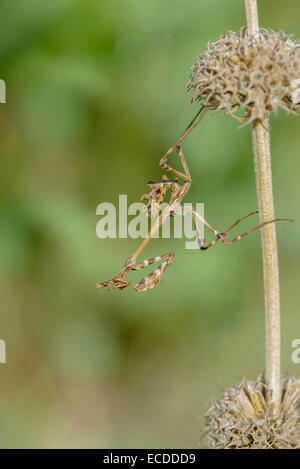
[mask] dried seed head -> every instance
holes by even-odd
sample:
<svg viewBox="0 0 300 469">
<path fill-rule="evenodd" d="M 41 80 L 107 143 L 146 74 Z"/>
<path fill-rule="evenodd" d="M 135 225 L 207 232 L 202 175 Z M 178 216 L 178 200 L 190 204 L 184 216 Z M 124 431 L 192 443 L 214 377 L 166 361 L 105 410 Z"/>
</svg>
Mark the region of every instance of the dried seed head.
<svg viewBox="0 0 300 469">
<path fill-rule="evenodd" d="M 255 382 L 244 379 L 237 387 L 226 390 L 221 400 L 213 402 L 206 415 L 206 442 L 207 446 L 214 449 L 300 449 L 300 381 L 293 378 L 282 380 L 282 394 L 280 415 L 276 417 L 270 415 L 267 409 L 265 397 L 265 385 L 261 376 Z"/>
<path fill-rule="evenodd" d="M 275 32 L 271 30 L 261 29 L 257 36 L 251 36 L 244 27 L 237 33 L 229 31 L 216 42 L 208 44 L 205 52 L 198 59 L 192 68 L 191 76 L 187 86 L 195 91 L 192 102 L 200 100 L 208 107 L 212 109 L 222 109 L 232 114 L 241 106 L 244 110 L 243 117 L 251 121 L 258 119 L 262 120 L 268 117 L 270 113 L 280 107 L 289 112 L 300 108 L 300 42 L 293 40 L 281 31 Z"/>
</svg>

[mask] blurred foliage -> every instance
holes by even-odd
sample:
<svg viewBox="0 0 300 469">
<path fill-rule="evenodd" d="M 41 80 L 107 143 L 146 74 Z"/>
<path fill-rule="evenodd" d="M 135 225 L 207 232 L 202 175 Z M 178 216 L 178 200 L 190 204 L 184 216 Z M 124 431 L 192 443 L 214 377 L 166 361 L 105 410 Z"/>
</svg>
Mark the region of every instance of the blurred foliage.
<svg viewBox="0 0 300 469">
<path fill-rule="evenodd" d="M 219 396 L 224 388 L 235 384 L 244 375 L 251 379 L 264 369 L 264 322 L 259 232 L 232 246 L 218 245 L 206 253 L 184 250 L 184 240 L 153 240 L 147 251 L 148 257 L 174 250 L 175 258 L 160 287 L 137 295 L 132 289 L 102 294 L 95 287 L 95 283 L 111 277 L 138 245 L 138 240 L 120 239 L 101 240 L 96 237 L 96 206 L 103 201 L 117 203 L 119 194 L 128 194 L 128 203 L 137 201 L 146 190 L 145 181 L 162 177 L 157 161 L 191 119 L 196 109 L 191 111 L 185 87 L 191 65 L 209 40 L 215 40 L 228 29 L 237 30 L 245 21 L 242 0 L 196 2 L 192 0 L 54 0 L 42 3 L 35 0 L 18 0 L 18 6 L 7 0 L 1 0 L 0 52 L 1 76 L 7 83 L 7 104 L 0 104 L 1 192 L 0 268 L 1 290 L 0 337 L 7 342 L 7 365 L 1 365 L 0 447 L 196 447 L 203 421 L 197 419 L 207 407 L 210 398 Z M 236 120 L 220 114 L 200 125 L 185 142 L 184 149 L 194 182 L 186 202 L 205 202 L 206 218 L 221 230 L 237 218 L 256 207 L 250 127 L 239 129 Z M 300 336 L 299 301 L 300 226 L 297 217 L 300 204 L 299 181 L 299 117 L 280 114 L 272 118 L 272 148 L 276 210 L 277 215 L 297 218 L 292 225 L 278 225 L 281 273 L 283 372 L 299 374 L 299 366 L 291 363 L 291 341 Z M 300 36 L 300 3 L 294 0 L 283 3 L 261 0 L 260 5 L 261 25 Z M 245 230 L 254 224 L 253 219 L 239 228 Z"/>
</svg>

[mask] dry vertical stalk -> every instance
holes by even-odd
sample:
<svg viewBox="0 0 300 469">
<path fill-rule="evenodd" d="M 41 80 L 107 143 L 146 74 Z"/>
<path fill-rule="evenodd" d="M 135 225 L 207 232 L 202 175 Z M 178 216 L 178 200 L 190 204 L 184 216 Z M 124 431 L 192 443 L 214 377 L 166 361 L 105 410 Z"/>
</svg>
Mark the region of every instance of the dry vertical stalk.
<svg viewBox="0 0 300 469">
<path fill-rule="evenodd" d="M 280 306 L 279 283 L 279 275 L 276 233 L 275 225 L 269 225 L 262 228 L 261 233 L 264 285 L 265 309 L 265 348 L 266 352 L 265 363 L 266 386 L 267 392 L 267 401 L 274 414 L 278 414 L 279 410 L 281 393 L 280 374 Z M 252 132 L 254 156 L 256 181 L 258 204 L 261 222 L 273 216 L 274 212 L 272 185 L 271 156 L 270 151 L 269 130 L 268 121 L 262 122 L 258 121 L 254 123 Z"/>
<path fill-rule="evenodd" d="M 263 266 L 265 309 L 265 345 L 266 351 L 265 364 L 266 396 L 268 407 L 274 415 L 279 414 L 281 393 L 280 368 L 280 309 L 279 276 L 278 256 L 276 236 L 276 228 L 275 224 L 267 224 L 261 230 L 261 235 Z M 257 194 L 260 222 L 263 223 L 274 218 L 274 211 L 272 177 L 270 143 L 269 122 L 267 117 L 265 120 L 255 120 L 253 124 L 252 135 L 255 169 Z M 259 36 L 259 26 L 257 4 L 257 0 L 245 0 L 245 5 L 248 31 L 254 36 Z"/>
<path fill-rule="evenodd" d="M 252 35 L 257 35 L 259 31 L 259 24 L 258 13 L 257 4 L 256 0 L 245 0 L 246 19 L 247 23 L 247 27 L 249 31 Z"/>
</svg>

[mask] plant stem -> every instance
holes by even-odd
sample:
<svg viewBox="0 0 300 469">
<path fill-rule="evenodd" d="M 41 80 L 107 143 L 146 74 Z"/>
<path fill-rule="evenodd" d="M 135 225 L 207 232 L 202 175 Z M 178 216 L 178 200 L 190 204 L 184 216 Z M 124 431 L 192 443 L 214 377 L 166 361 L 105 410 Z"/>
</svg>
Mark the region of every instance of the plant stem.
<svg viewBox="0 0 300 469">
<path fill-rule="evenodd" d="M 281 394 L 280 369 L 280 311 L 279 278 L 278 258 L 275 222 L 264 226 L 261 230 L 261 235 L 263 266 L 265 311 L 265 343 L 266 353 L 265 370 L 266 396 L 269 410 L 274 415 L 279 413 Z M 258 120 L 253 123 L 252 136 L 256 181 L 256 185 L 258 204 L 260 219 L 260 223 L 274 219 L 274 210 L 272 180 L 269 125 L 268 119 L 261 121 Z M 257 0 L 245 0 L 245 5 L 248 31 L 253 35 L 257 35 L 259 31 L 257 4 Z"/>
<path fill-rule="evenodd" d="M 259 23 L 258 16 L 257 1 L 255 0 L 245 0 L 245 8 L 246 12 L 247 28 L 251 35 L 257 35 L 259 31 Z"/>
</svg>

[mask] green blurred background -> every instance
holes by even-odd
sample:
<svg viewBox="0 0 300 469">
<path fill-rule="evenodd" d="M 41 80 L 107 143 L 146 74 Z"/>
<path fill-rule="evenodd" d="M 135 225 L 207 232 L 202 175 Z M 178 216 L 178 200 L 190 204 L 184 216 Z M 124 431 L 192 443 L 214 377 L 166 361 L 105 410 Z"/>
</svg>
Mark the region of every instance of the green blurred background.
<svg viewBox="0 0 300 469">
<path fill-rule="evenodd" d="M 112 277 L 137 246 L 140 240 L 122 239 L 99 240 L 96 235 L 96 206 L 103 201 L 117 203 L 119 194 L 128 194 L 128 203 L 136 202 L 147 189 L 145 181 L 162 177 L 157 161 L 189 122 L 197 109 L 189 110 L 190 97 L 185 88 L 191 65 L 209 40 L 213 41 L 228 29 L 238 30 L 245 22 L 244 1 L 145 0 L 53 0 L 47 3 L 35 0 L 1 1 L 0 56 L 0 77 L 7 83 L 7 104 L 0 104 L 1 192 L 1 291 L 0 336 L 7 343 L 7 365 L 0 365 L 0 447 L 196 447 L 203 424 L 201 416 L 208 407 L 210 399 L 219 396 L 224 388 L 236 384 L 244 375 L 253 380 L 264 367 L 264 327 L 260 241 L 258 232 L 231 246 L 218 245 L 205 253 L 184 248 L 184 239 L 154 240 L 144 254 L 149 257 L 173 250 L 176 258 L 158 288 L 138 295 L 132 288 L 103 294 L 95 288 L 95 283 Z M 250 128 L 237 129 L 239 124 L 230 117 L 220 114 L 199 126 L 183 144 L 194 182 L 185 202 L 204 202 L 206 218 L 220 230 L 256 207 Z M 298 214 L 300 204 L 299 181 L 299 118 L 281 113 L 271 118 L 274 191 L 277 215 L 296 218 L 294 224 L 277 225 L 281 271 L 282 333 L 282 371 L 299 375 L 300 365 L 293 365 L 291 359 L 291 340 L 300 337 L 299 295 L 300 225 Z M 261 25 L 300 36 L 300 5 L 297 0 L 279 1 L 259 0 Z M 253 218 L 238 229 L 237 233 L 255 225 Z M 140 272 L 129 279 L 140 280 Z"/>
</svg>

